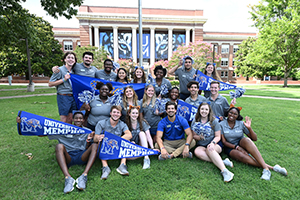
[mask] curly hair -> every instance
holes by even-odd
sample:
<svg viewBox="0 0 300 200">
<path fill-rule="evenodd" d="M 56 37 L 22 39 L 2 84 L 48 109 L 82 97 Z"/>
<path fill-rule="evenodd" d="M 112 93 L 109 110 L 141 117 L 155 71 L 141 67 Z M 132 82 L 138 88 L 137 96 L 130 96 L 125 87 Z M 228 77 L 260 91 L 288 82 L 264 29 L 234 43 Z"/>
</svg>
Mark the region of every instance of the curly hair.
<svg viewBox="0 0 300 200">
<path fill-rule="evenodd" d="M 109 83 L 104 84 L 103 82 L 99 81 L 98 81 L 96 85 L 96 89 L 99 90 L 104 86 L 107 86 L 109 90 L 109 92 L 112 91 L 113 87 L 112 84 L 108 82 Z"/>
<path fill-rule="evenodd" d="M 229 108 L 226 112 L 225 110 L 224 116 L 227 117 L 228 117 L 228 113 L 232 110 L 234 109 L 238 112 L 238 116 L 236 120 L 240 121 L 244 119 L 243 118 L 240 114 L 240 110 L 236 107 L 233 107 Z"/>
<path fill-rule="evenodd" d="M 156 73 L 158 70 L 162 70 L 163 72 L 163 77 L 165 77 L 167 73 L 167 70 L 165 68 L 164 69 L 162 65 L 159 65 L 155 67 L 154 71 L 154 75 L 156 75 Z"/>
</svg>

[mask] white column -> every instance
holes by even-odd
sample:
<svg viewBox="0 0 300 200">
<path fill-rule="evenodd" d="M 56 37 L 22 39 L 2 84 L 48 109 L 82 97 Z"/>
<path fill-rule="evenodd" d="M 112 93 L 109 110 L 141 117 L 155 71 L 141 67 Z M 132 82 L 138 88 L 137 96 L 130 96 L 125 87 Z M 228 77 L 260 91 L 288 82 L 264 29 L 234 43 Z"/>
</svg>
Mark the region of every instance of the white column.
<svg viewBox="0 0 300 200">
<path fill-rule="evenodd" d="M 186 29 L 186 46 L 188 46 L 190 41 L 190 29 Z"/>
<path fill-rule="evenodd" d="M 119 56 L 118 52 L 119 54 L 118 47 L 118 27 L 114 26 L 113 29 L 113 38 L 114 54 L 114 59 L 115 63 L 119 58 Z"/>
<path fill-rule="evenodd" d="M 89 43 L 92 47 L 92 27 L 93 26 L 89 25 Z"/>
<path fill-rule="evenodd" d="M 94 35 L 95 47 L 98 47 L 99 49 L 100 44 L 99 39 L 100 35 L 99 37 L 99 26 L 94 26 Z"/>
<path fill-rule="evenodd" d="M 132 54 L 133 62 L 136 63 L 137 63 L 137 30 L 136 32 L 137 27 L 135 26 L 133 27 L 132 28 Z"/>
<path fill-rule="evenodd" d="M 192 42 L 195 42 L 195 29 L 192 29 L 193 33 L 192 31 Z"/>
<path fill-rule="evenodd" d="M 168 59 L 169 61 L 172 55 L 172 48 L 173 50 L 172 46 L 173 48 L 172 43 L 173 39 L 172 32 L 172 28 L 169 28 L 168 31 Z"/>
<path fill-rule="evenodd" d="M 155 58 L 155 29 L 156 28 L 152 27 L 150 29 L 150 68 L 153 64 L 154 66 Z"/>
</svg>

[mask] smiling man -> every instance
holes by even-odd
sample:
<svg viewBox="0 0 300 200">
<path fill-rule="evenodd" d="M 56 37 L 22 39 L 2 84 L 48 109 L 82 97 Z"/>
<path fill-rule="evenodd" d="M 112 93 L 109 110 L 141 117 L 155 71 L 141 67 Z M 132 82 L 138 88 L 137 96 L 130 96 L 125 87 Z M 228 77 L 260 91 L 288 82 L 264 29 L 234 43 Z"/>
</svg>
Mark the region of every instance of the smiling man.
<svg viewBox="0 0 300 200">
<path fill-rule="evenodd" d="M 158 159 L 161 160 L 175 158 L 181 155 L 184 157 L 192 158 L 193 156 L 189 150 L 196 145 L 193 139 L 193 135 L 186 119 L 180 116 L 176 115 L 177 107 L 177 103 L 169 101 L 166 105 L 166 109 L 167 117 L 163 118 L 158 124 L 156 140 L 157 140 L 157 144 L 161 150 L 161 154 Z M 188 136 L 185 140 L 185 133 Z"/>
<path fill-rule="evenodd" d="M 104 69 L 97 71 L 95 75 L 95 78 L 102 79 L 109 81 L 115 81 L 117 77 L 117 74 L 112 71 L 113 67 L 113 61 L 109 59 L 106 59 L 104 62 Z"/>
<path fill-rule="evenodd" d="M 199 83 L 196 81 L 192 81 L 187 84 L 188 91 L 192 94 L 184 101 L 192 105 L 197 107 L 197 109 L 202 102 L 206 102 L 207 101 L 205 97 L 198 94 L 199 88 Z"/>
</svg>

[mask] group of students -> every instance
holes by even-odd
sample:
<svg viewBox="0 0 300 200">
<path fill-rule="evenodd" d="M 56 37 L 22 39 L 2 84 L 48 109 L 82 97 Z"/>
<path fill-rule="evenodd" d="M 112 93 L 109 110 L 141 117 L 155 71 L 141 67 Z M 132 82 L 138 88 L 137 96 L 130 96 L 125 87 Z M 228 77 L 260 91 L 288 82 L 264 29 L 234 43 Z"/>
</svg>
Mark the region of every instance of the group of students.
<svg viewBox="0 0 300 200">
<path fill-rule="evenodd" d="M 99 91 L 99 95 L 89 103 L 84 103 L 79 111 L 72 113 L 76 108 L 69 79 L 71 73 L 113 81 L 128 83 L 126 70 L 120 67 L 116 74 L 112 71 L 114 63 L 108 59 L 104 61 L 104 70 L 98 70 L 92 66 L 93 55 L 90 51 L 83 54 L 83 63 L 78 64 L 74 53 L 69 52 L 64 55 L 64 65 L 60 67 L 54 67 L 52 76 L 49 82 L 49 86 L 57 86 L 57 102 L 61 121 L 71 123 L 73 118 L 74 124 L 78 126 L 85 126 L 93 131 L 90 135 L 78 136 L 72 135 L 49 137 L 49 139 L 56 139 L 61 143 L 56 146 L 56 154 L 57 160 L 65 176 L 65 186 L 64 193 L 72 192 L 75 182 L 80 190 L 85 190 L 88 172 L 96 157 L 97 144 L 104 139 L 103 130 L 145 147 L 155 148 L 161 152 L 158 159 L 163 160 L 181 157 L 193 158 L 193 153 L 189 151 L 195 146 L 194 155 L 202 160 L 214 163 L 220 170 L 225 182 L 232 181 L 234 174 L 224 166 L 233 167 L 233 163 L 227 158 L 223 161 L 219 154 L 223 151 L 232 158 L 247 164 L 263 168 L 262 179 L 269 180 L 271 176 L 270 169 L 287 176 L 287 170 L 277 165 L 273 167 L 265 163 L 265 162 L 253 141 L 257 141 L 257 136 L 251 127 L 251 119 L 247 116 L 243 122 L 240 113 L 240 108 L 235 107 L 235 99 L 229 104 L 225 98 L 219 94 L 220 84 L 217 80 L 210 83 L 210 91 L 205 91 L 203 97 L 199 93 L 199 83 L 193 80 L 197 71 L 191 66 L 194 62 L 192 58 L 187 56 L 175 67 L 169 70 L 168 74 L 178 76 L 180 88 L 172 87 L 169 81 L 164 78 L 167 74 L 167 70 L 161 66 L 156 66 L 154 70 L 155 83 L 146 85 L 143 97 L 140 101 L 132 86 L 126 86 L 123 91 L 122 101 L 120 105 L 112 105 L 109 99 L 112 88 L 111 83 L 98 82 L 96 87 Z M 197 112 L 194 120 L 190 123 L 184 118 L 176 114 L 178 98 L 184 100 L 188 103 L 197 107 Z M 68 172 L 68 167 L 74 164 L 82 164 L 87 163 L 85 170 L 81 176 L 75 181 Z M 146 83 L 144 70 L 138 67 L 135 71 L 132 83 Z M 208 63 L 205 69 L 204 74 L 220 81 L 213 63 Z M 156 98 L 165 98 L 169 101 L 165 104 L 165 111 L 161 113 L 155 109 Z M 106 160 L 101 160 L 103 166 L 101 179 L 107 179 L 111 171 Z M 123 158 L 117 170 L 121 175 L 129 175 L 125 158 Z M 144 156 L 143 169 L 150 168 L 150 157 Z M 162 95 L 161 91 L 166 86 L 170 93 Z"/>
</svg>

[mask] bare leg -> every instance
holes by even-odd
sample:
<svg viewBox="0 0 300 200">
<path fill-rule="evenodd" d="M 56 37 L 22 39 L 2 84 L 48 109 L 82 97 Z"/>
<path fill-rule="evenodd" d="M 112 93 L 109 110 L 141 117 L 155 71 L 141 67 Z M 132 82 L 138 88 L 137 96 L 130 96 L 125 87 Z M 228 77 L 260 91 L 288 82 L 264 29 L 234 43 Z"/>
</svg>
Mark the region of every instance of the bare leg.
<svg viewBox="0 0 300 200">
<path fill-rule="evenodd" d="M 68 176 L 72 176 L 69 173 L 68 169 L 67 164 L 71 162 L 71 158 L 67 151 L 66 150 L 65 146 L 62 144 L 57 144 L 55 149 L 56 153 L 56 158 L 59 165 L 65 177 Z"/>
<path fill-rule="evenodd" d="M 139 134 L 140 143 L 142 147 L 144 147 L 148 148 L 147 136 L 146 136 L 145 132 L 141 131 Z M 149 159 L 149 157 L 147 156 L 144 157 L 147 159 Z M 152 139 L 150 135 L 150 132 L 149 135 L 151 139 L 152 142 Z"/>
<path fill-rule="evenodd" d="M 66 123 L 72 124 L 72 121 L 73 115 L 74 114 L 70 113 L 67 115 L 67 119 Z"/>
<path fill-rule="evenodd" d="M 150 133 L 149 130 L 145 132 L 145 135 L 151 149 L 152 148 L 153 149 L 154 148 L 153 143 L 153 141 Z M 148 149 L 148 144 L 147 147 Z"/>
<path fill-rule="evenodd" d="M 67 123 L 67 116 L 65 115 L 60 115 L 60 121 Z"/>
<path fill-rule="evenodd" d="M 99 144 L 93 143 L 83 154 L 81 158 L 81 160 L 85 162 L 87 161 L 87 164 L 83 173 L 85 175 L 87 175 L 94 162 L 96 158 L 98 145 Z"/>
<path fill-rule="evenodd" d="M 215 150 L 210 151 L 206 148 L 201 146 L 197 147 L 194 152 L 196 156 L 200 159 L 205 161 L 212 162 L 222 171 L 226 168 L 219 154 L 220 151 L 221 153 L 221 147 L 218 145 L 214 145 Z"/>
</svg>

